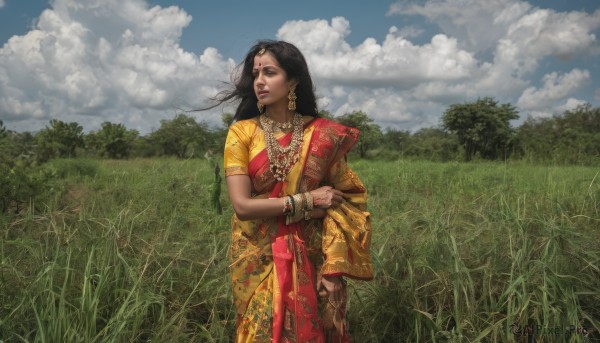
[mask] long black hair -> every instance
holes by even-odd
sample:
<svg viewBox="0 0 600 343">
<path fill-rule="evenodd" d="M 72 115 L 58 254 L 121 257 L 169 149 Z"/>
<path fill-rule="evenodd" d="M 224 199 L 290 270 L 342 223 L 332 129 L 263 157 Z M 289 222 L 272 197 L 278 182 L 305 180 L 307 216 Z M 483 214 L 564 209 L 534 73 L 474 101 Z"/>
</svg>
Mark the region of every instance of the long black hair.
<svg viewBox="0 0 600 343">
<path fill-rule="evenodd" d="M 305 58 L 296 46 L 290 43 L 283 41 L 261 40 L 251 47 L 244 60 L 235 69 L 232 89 L 221 91 L 213 100 L 217 101 L 216 105 L 209 107 L 212 108 L 229 101 L 240 99 L 240 102 L 236 110 L 233 120 L 235 121 L 253 118 L 260 114 L 257 105 L 258 100 L 254 91 L 254 77 L 252 72 L 254 64 L 254 57 L 263 49 L 273 55 L 281 67 L 286 72 L 288 80 L 293 80 L 297 81 L 296 92 L 297 97 L 296 104 L 298 113 L 316 117 L 318 116 L 314 87 Z"/>
</svg>

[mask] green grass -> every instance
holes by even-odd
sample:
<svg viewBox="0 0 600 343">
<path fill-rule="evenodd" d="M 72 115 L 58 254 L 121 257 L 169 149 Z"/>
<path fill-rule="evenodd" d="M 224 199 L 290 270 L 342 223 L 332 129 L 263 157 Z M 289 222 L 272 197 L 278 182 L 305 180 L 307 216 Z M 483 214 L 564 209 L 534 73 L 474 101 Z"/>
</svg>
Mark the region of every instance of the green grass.
<svg viewBox="0 0 600 343">
<path fill-rule="evenodd" d="M 369 207 L 373 220 L 372 254 L 377 276 L 373 282 L 350 282 L 349 320 L 354 342 L 526 342 L 526 338 L 513 332 L 536 327 L 535 338 L 543 342 L 585 341 L 581 333 L 565 338 L 565 330 L 571 326 L 589 329 L 588 341 L 600 341 L 600 168 L 567 166 L 559 167 L 493 163 L 439 163 L 420 161 L 373 162 L 361 160 L 350 163 L 369 189 Z M 54 160 L 47 166 L 57 175 L 55 197 L 3 222 L 10 224 L 0 229 L 0 341 L 9 342 L 230 342 L 235 328 L 235 311 L 232 304 L 228 267 L 231 209 L 223 192 L 224 215 L 211 212 L 210 187 L 214 174 L 205 160 L 145 159 L 126 161 L 80 160 Z"/>
</svg>

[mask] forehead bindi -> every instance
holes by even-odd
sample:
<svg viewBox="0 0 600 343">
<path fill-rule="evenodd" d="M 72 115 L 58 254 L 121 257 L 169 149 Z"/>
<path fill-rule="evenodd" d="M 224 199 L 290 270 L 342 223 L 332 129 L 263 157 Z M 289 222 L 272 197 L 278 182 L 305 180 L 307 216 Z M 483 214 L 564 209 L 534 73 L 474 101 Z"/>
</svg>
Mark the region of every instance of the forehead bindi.
<svg viewBox="0 0 600 343">
<path fill-rule="evenodd" d="M 268 67 L 272 67 L 279 68 L 279 65 L 276 60 L 272 55 L 267 52 L 262 55 L 259 55 L 255 56 L 254 61 L 254 69 L 258 69 Z"/>
</svg>

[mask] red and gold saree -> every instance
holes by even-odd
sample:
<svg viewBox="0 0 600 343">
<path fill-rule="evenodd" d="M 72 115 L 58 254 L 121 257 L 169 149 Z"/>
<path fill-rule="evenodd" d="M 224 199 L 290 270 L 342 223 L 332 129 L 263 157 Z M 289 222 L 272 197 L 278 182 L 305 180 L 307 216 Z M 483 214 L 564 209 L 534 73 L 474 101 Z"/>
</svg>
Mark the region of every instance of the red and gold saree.
<svg viewBox="0 0 600 343">
<path fill-rule="evenodd" d="M 252 188 L 252 196 L 256 198 L 282 197 L 312 190 L 324 185 L 331 185 L 347 194 L 346 201 L 334 209 L 328 209 L 326 217 L 285 225 L 285 216 L 259 220 L 241 221 L 234 214 L 232 223 L 231 270 L 234 300 L 238 315 L 236 342 L 349 342 L 346 329 L 339 330 L 339 323 L 344 321 L 345 311 L 344 305 L 333 311 L 326 306 L 327 298 L 320 299 L 316 291 L 317 278 L 321 275 L 340 275 L 351 278 L 368 280 L 373 277 L 369 251 L 371 228 L 369 214 L 366 210 L 366 189 L 346 162 L 346 155 L 358 139 L 358 130 L 321 118 L 305 117 L 304 138 L 298 162 L 290 171 L 285 181 L 279 183 L 270 171 L 262 129 L 257 118 L 236 122 L 230 127 L 225 146 L 224 163 L 226 176 L 242 174 L 250 176 Z M 283 146 L 289 144 L 291 133 L 280 133 L 276 137 Z"/>
</svg>

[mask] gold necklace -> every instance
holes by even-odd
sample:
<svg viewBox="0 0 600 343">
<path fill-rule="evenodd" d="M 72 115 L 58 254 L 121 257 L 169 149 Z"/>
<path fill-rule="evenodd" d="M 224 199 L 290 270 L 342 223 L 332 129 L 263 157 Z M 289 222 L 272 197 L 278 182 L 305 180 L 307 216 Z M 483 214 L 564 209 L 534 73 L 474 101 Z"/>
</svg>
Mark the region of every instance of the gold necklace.
<svg viewBox="0 0 600 343">
<path fill-rule="evenodd" d="M 275 122 L 264 114 L 259 117 L 260 122 L 264 132 L 267 152 L 270 165 L 270 169 L 278 181 L 284 181 L 291 168 L 298 161 L 300 148 L 303 140 L 303 122 L 301 114 L 295 113 L 292 121 L 280 124 Z M 282 147 L 274 136 L 274 128 L 276 127 L 281 129 L 282 127 L 289 128 L 289 123 L 293 129 L 292 138 L 288 146 Z"/>
</svg>

